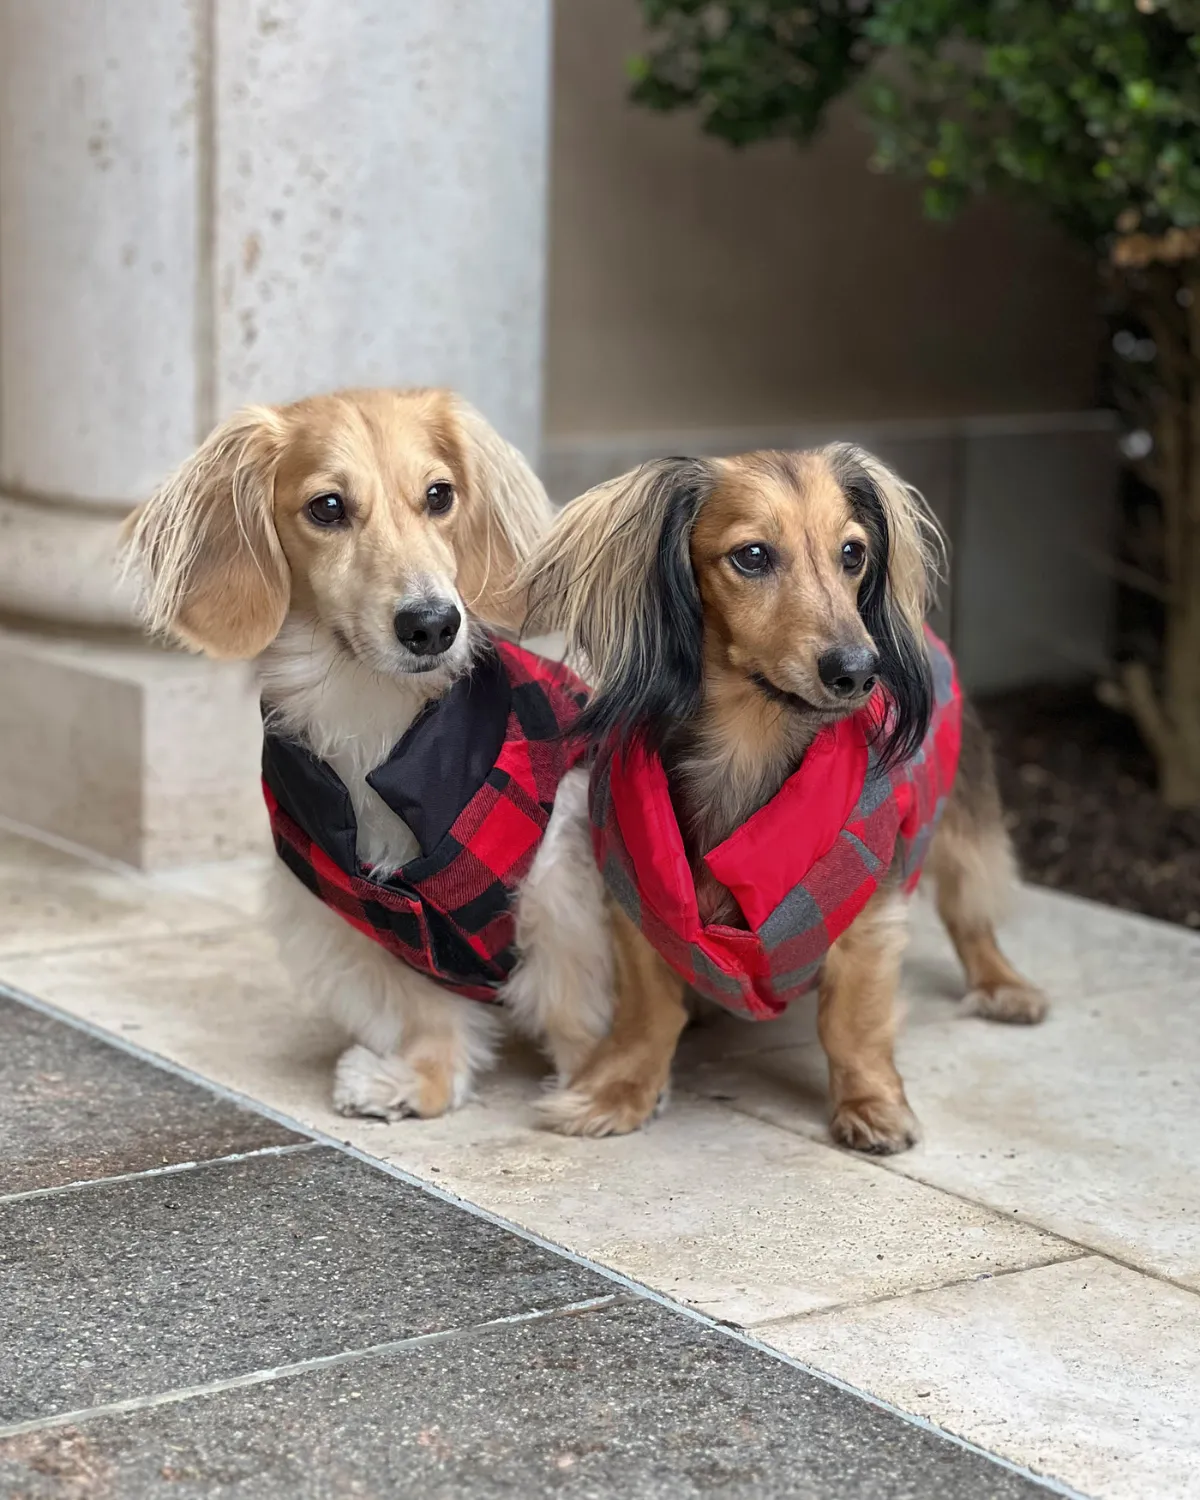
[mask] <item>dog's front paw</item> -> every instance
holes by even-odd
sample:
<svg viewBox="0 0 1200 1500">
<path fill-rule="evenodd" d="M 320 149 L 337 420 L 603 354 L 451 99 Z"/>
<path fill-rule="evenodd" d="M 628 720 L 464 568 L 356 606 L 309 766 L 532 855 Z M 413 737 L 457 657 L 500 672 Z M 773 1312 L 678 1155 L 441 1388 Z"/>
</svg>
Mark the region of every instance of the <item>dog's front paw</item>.
<svg viewBox="0 0 1200 1500">
<path fill-rule="evenodd" d="M 408 1118 L 430 1118 L 441 1114 L 457 1102 L 453 1080 L 429 1064 L 415 1067 L 398 1055 L 381 1056 L 360 1045 L 354 1045 L 345 1051 L 336 1064 L 333 1088 L 333 1105 L 341 1115 L 363 1117 L 391 1122 Z"/>
<path fill-rule="evenodd" d="M 921 1129 L 916 1117 L 903 1099 L 861 1098 L 843 1102 L 834 1111 L 830 1126 L 831 1135 L 837 1143 L 868 1154 L 881 1155 L 895 1154 L 909 1149 L 920 1139 Z"/>
<path fill-rule="evenodd" d="M 342 1054 L 335 1067 L 333 1090 L 333 1106 L 342 1115 L 393 1121 L 414 1116 L 417 1112 L 412 1097 L 416 1080 L 410 1068 L 398 1057 L 381 1057 L 362 1045 L 353 1045 Z"/>
<path fill-rule="evenodd" d="M 1029 1025 L 1038 1024 L 1045 1018 L 1050 1004 L 1042 992 L 1027 984 L 998 984 L 977 987 L 969 992 L 961 1003 L 961 1013 L 970 1016 L 978 1016 L 1004 1024 Z"/>
<path fill-rule="evenodd" d="M 612 1079 L 592 1085 L 582 1083 L 552 1090 L 536 1107 L 542 1126 L 564 1135 L 599 1137 L 631 1133 L 645 1124 L 665 1107 L 667 1091 L 657 1085 L 626 1079 Z"/>
</svg>

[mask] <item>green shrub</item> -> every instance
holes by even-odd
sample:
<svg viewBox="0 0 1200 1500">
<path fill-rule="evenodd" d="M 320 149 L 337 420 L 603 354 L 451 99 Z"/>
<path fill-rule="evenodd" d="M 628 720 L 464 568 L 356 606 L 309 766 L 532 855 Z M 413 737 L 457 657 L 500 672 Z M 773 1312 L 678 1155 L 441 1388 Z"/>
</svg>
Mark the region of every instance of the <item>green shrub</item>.
<svg viewBox="0 0 1200 1500">
<path fill-rule="evenodd" d="M 780 136 L 805 144 L 819 131 L 830 103 L 852 90 L 875 138 L 872 165 L 919 178 L 928 215 L 949 218 L 974 197 L 999 192 L 1023 201 L 1059 225 L 1094 256 L 1105 301 L 1129 326 L 1113 341 L 1119 356 L 1119 397 L 1132 432 L 1126 450 L 1160 494 L 1163 512 L 1162 578 L 1142 582 L 1164 602 L 1166 622 L 1162 670 L 1136 662 L 1124 666 L 1120 693 L 1157 757 L 1163 794 L 1174 805 L 1200 805 L 1200 0 L 780 0 L 641 0 L 650 29 L 650 47 L 632 66 L 634 98 L 655 109 L 696 109 L 705 130 L 737 146 Z"/>
</svg>

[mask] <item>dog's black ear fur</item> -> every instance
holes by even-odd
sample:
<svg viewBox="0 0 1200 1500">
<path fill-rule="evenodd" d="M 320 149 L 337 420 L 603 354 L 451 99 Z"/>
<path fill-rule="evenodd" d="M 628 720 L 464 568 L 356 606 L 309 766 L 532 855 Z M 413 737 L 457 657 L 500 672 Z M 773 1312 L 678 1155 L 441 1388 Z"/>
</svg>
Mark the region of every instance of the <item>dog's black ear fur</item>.
<svg viewBox="0 0 1200 1500">
<path fill-rule="evenodd" d="M 867 571 L 859 590 L 858 603 L 860 615 L 876 646 L 880 661 L 880 678 L 890 697 L 893 707 L 876 743 L 882 767 L 891 767 L 913 756 L 928 733 L 934 704 L 932 673 L 921 622 L 909 619 L 897 600 L 892 578 L 896 568 L 926 567 L 925 557 L 899 558 L 895 555 L 896 543 L 889 520 L 889 502 L 873 475 L 850 457 L 838 475 L 856 518 L 869 535 Z"/>
<path fill-rule="evenodd" d="M 626 549 L 635 537 L 646 549 L 644 576 L 633 589 L 622 588 L 615 579 L 615 600 L 605 606 L 626 612 L 617 632 L 621 647 L 605 660 L 596 662 L 598 685 L 575 728 L 596 742 L 614 735 L 622 742 L 640 741 L 656 751 L 674 726 L 694 714 L 701 703 L 703 672 L 703 622 L 700 596 L 690 557 L 690 537 L 698 513 L 713 488 L 712 468 L 703 460 L 676 457 L 647 464 L 629 478 L 639 492 L 637 509 L 623 520 L 621 544 Z"/>
</svg>

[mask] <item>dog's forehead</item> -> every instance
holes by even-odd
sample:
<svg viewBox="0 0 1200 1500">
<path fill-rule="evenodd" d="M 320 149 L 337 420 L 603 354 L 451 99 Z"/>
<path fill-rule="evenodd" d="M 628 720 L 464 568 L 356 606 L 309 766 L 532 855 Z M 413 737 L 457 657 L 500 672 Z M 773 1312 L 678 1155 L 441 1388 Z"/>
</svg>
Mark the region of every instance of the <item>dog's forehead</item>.
<svg viewBox="0 0 1200 1500">
<path fill-rule="evenodd" d="M 721 480 L 716 487 L 702 519 L 712 528 L 758 524 L 767 533 L 782 537 L 796 532 L 841 528 L 853 515 L 851 503 L 823 452 L 763 451 L 723 460 Z"/>
<path fill-rule="evenodd" d="M 424 481 L 431 469 L 447 461 L 447 419 L 433 393 L 365 392 L 305 400 L 290 409 L 290 438 L 280 466 L 284 475 L 299 479 L 308 474 L 344 475 L 349 479 L 377 476 L 388 487 Z"/>
</svg>

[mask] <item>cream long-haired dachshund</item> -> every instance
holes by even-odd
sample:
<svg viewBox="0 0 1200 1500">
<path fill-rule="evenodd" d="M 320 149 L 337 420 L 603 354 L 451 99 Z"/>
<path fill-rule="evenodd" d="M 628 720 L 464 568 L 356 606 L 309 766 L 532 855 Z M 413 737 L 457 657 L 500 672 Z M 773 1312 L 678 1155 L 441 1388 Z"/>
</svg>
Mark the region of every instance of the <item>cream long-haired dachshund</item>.
<svg viewBox="0 0 1200 1500">
<path fill-rule="evenodd" d="M 549 501 L 529 466 L 465 401 L 443 390 L 358 390 L 239 412 L 224 423 L 134 517 L 127 532 L 129 557 L 143 585 L 148 626 L 212 657 L 253 660 L 260 681 L 271 761 L 267 787 L 292 798 L 272 879 L 268 916 L 295 984 L 339 1019 L 355 1041 L 337 1062 L 333 1099 L 342 1112 L 375 1117 L 432 1116 L 462 1103 L 494 1047 L 498 1009 L 446 987 L 368 935 L 380 913 L 371 881 L 441 879 L 459 893 L 450 920 L 429 909 L 430 935 L 408 939 L 402 922 L 387 940 L 412 943 L 415 960 L 479 965 L 515 1023 L 543 1044 L 562 1082 L 570 1079 L 610 1022 L 610 942 L 602 886 L 588 844 L 585 771 L 555 755 L 561 687 L 499 667 L 520 655 L 484 631 L 517 623 L 513 581 L 550 519 Z M 495 817 L 446 871 L 429 872 L 431 851 L 413 830 L 419 820 L 443 865 L 451 810 L 424 807 L 405 818 L 415 788 L 384 785 L 375 773 L 413 733 L 435 802 L 454 765 L 477 787 L 494 765 L 507 725 L 516 727 L 529 795 L 515 775 L 489 776 L 470 804 Z M 516 967 L 502 978 L 468 948 L 484 949 L 505 894 L 502 880 L 480 880 L 475 840 L 514 841 L 521 877 L 514 890 Z M 480 742 L 428 739 L 432 705 L 461 716 L 450 727 L 481 723 Z M 347 871 L 332 873 L 328 855 L 348 827 Z M 334 827 L 317 850 L 306 840 L 314 822 Z"/>
<path fill-rule="evenodd" d="M 566 1129 L 632 1129 L 654 1110 L 666 1086 L 689 987 L 747 1017 L 776 1015 L 794 995 L 818 985 L 818 1031 L 829 1063 L 833 1138 L 848 1146 L 878 1153 L 904 1150 L 919 1134 L 893 1059 L 897 984 L 906 935 L 906 899 L 923 862 L 969 982 L 965 1009 L 1001 1022 L 1037 1022 L 1047 1003 L 1003 958 L 993 931 L 1013 874 L 987 741 L 956 685 L 952 661 L 924 624 L 942 551 L 939 533 L 918 495 L 872 455 L 846 444 L 813 451 L 657 461 L 591 490 L 562 511 L 525 570 L 535 622 L 561 628 L 590 669 L 595 690 L 581 723 L 599 752 L 590 789 L 595 837 L 613 907 L 618 997 L 612 1031 L 555 1106 Z"/>
</svg>

